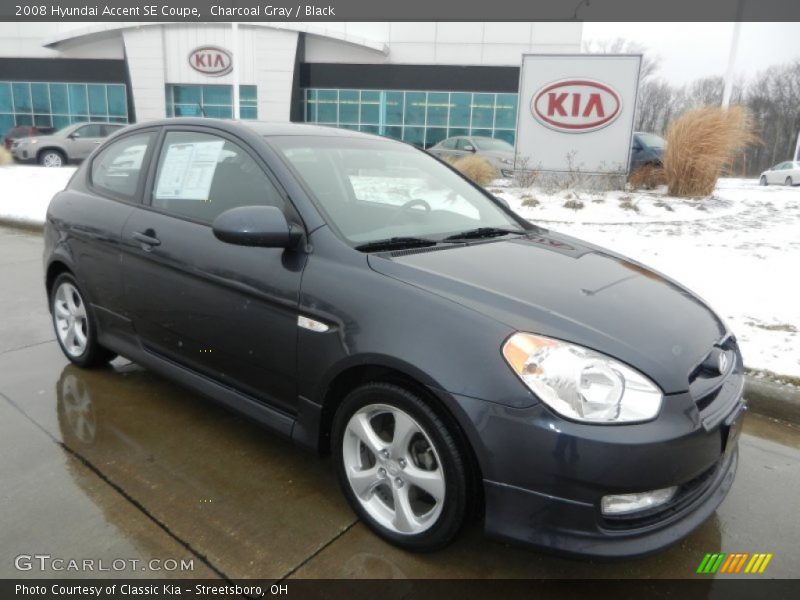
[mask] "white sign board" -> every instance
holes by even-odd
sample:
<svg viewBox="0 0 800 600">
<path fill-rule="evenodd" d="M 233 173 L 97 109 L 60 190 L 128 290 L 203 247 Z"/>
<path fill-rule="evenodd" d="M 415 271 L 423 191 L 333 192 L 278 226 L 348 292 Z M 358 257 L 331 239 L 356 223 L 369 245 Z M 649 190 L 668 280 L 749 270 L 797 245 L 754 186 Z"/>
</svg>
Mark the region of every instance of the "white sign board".
<svg viewBox="0 0 800 600">
<path fill-rule="evenodd" d="M 628 172 L 634 115 L 636 104 L 641 56 L 637 55 L 543 54 L 524 54 L 522 60 L 516 138 L 516 168 L 563 172 L 579 169 L 583 173 L 624 174 Z"/>
</svg>

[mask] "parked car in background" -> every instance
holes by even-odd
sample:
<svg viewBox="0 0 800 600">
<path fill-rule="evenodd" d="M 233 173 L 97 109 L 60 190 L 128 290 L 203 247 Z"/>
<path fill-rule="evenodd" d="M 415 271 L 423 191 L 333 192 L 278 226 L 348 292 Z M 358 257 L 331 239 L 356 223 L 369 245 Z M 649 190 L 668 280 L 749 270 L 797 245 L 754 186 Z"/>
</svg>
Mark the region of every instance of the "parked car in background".
<svg viewBox="0 0 800 600">
<path fill-rule="evenodd" d="M 765 186 L 771 184 L 776 184 L 789 186 L 800 185 L 800 161 L 786 161 L 776 165 L 762 173 L 760 179 L 760 185 Z"/>
<path fill-rule="evenodd" d="M 617 253 L 531 224 L 468 179 L 412 145 L 358 132 L 319 126 L 181 118 L 134 125 L 107 141 L 51 200 L 44 229 L 45 284 L 57 340 L 67 358 L 80 367 L 101 366 L 119 354 L 245 414 L 299 444 L 332 455 L 342 491 L 355 512 L 378 536 L 409 550 L 431 550 L 449 544 L 472 515 L 481 514 L 489 534 L 572 554 L 617 557 L 653 552 L 679 540 L 709 518 L 733 485 L 743 410 L 744 367 L 735 337 L 711 308 L 681 285 Z"/>
<path fill-rule="evenodd" d="M 19 126 L 10 129 L 4 136 L 3 141 L 5 148 L 10 150 L 14 140 L 22 138 L 43 135 L 48 135 L 54 132 L 55 128 L 49 127 Z"/>
<path fill-rule="evenodd" d="M 631 150 L 630 171 L 632 172 L 644 166 L 662 166 L 662 161 L 663 153 L 666 146 L 666 140 L 660 136 L 652 133 L 640 132 L 634 132 Z"/>
<path fill-rule="evenodd" d="M 48 167 L 60 167 L 67 163 L 80 161 L 84 159 L 109 136 L 125 126 L 120 124 L 100 123 L 80 123 L 68 126 L 49 135 L 37 136 L 21 138 L 14 141 L 11 146 L 11 152 L 16 161 L 23 162 L 36 163 Z"/>
<path fill-rule="evenodd" d="M 428 149 L 430 153 L 439 158 L 453 160 L 471 155 L 481 156 L 486 159 L 505 177 L 513 176 L 514 160 L 514 147 L 504 140 L 480 136 L 454 136 L 441 141 Z"/>
</svg>

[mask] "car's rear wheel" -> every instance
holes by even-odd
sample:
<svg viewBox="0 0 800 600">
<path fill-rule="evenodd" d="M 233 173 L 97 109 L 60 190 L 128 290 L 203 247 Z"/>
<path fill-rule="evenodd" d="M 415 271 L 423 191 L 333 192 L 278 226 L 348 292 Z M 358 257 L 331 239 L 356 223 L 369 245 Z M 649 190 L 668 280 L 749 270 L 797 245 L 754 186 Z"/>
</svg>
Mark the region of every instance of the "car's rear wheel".
<svg viewBox="0 0 800 600">
<path fill-rule="evenodd" d="M 762 175 L 760 179 L 760 185 L 763 186 L 767 186 L 768 184 L 767 177 L 764 175 Z"/>
<path fill-rule="evenodd" d="M 471 481 L 464 454 L 447 426 L 419 396 L 399 386 L 385 383 L 371 383 L 358 388 L 345 397 L 335 417 L 333 431 L 334 454 L 339 481 L 345 496 L 362 521 L 381 537 L 406 549 L 421 551 L 438 549 L 449 543 L 460 530 L 469 511 Z"/>
<path fill-rule="evenodd" d="M 65 156 L 59 150 L 46 150 L 40 153 L 38 161 L 40 165 L 47 167 L 62 167 L 66 161 Z"/>
<path fill-rule="evenodd" d="M 74 277 L 68 273 L 61 273 L 52 285 L 50 296 L 50 307 L 57 339 L 64 353 L 71 362 L 82 367 L 92 367 L 104 364 L 113 359 L 116 355 L 99 345 L 96 335 L 97 329 L 91 305 L 87 303 Z"/>
<path fill-rule="evenodd" d="M 787 177 L 785 181 L 785 185 L 790 187 L 794 185 L 791 177 Z"/>
</svg>

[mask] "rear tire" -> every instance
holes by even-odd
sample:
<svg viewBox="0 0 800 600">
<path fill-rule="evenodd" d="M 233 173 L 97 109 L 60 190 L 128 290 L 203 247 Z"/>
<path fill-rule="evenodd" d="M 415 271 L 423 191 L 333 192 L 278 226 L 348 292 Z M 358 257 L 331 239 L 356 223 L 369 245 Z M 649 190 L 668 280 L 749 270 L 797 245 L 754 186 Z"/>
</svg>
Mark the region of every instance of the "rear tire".
<svg viewBox="0 0 800 600">
<path fill-rule="evenodd" d="M 362 521 L 379 536 L 397 546 L 414 551 L 431 551 L 444 547 L 456 537 L 470 512 L 475 486 L 464 451 L 446 425 L 419 396 L 397 385 L 377 382 L 363 385 L 346 396 L 335 415 L 332 434 L 334 460 L 341 489 L 353 509 Z"/>
<path fill-rule="evenodd" d="M 760 185 L 763 186 L 767 186 L 768 184 L 768 182 L 766 176 L 762 175 L 760 179 Z"/>
<path fill-rule="evenodd" d="M 48 149 L 41 152 L 38 157 L 38 162 L 41 166 L 55 168 L 62 167 L 66 162 L 66 158 L 64 154 L 57 150 Z"/>
<path fill-rule="evenodd" d="M 91 304 L 85 301 L 85 297 L 73 275 L 65 271 L 56 278 L 50 290 L 50 309 L 57 340 L 65 356 L 73 363 L 81 367 L 88 368 L 104 365 L 117 356 L 114 353 L 101 346 L 97 340 L 97 330 L 96 321 Z"/>
</svg>

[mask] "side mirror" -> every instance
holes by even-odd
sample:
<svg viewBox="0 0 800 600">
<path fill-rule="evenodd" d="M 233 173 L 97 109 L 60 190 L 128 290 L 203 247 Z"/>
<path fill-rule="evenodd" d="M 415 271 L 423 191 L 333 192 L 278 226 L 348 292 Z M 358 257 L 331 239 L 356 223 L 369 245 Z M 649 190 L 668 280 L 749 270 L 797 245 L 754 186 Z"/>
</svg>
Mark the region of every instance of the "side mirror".
<svg viewBox="0 0 800 600">
<path fill-rule="evenodd" d="M 216 238 L 224 242 L 237 245 L 282 248 L 291 248 L 297 245 L 302 238 L 302 231 L 298 227 L 289 224 L 281 210 L 273 206 L 244 206 L 227 210 L 216 217 L 212 224 L 212 229 Z"/>
<path fill-rule="evenodd" d="M 70 134 L 69 134 L 68 138 L 71 139 L 77 139 L 81 137 L 81 134 L 78 132 L 74 132 Z"/>
<path fill-rule="evenodd" d="M 476 150 L 474 146 L 470 145 L 465 145 L 463 150 L 474 153 Z"/>
</svg>

